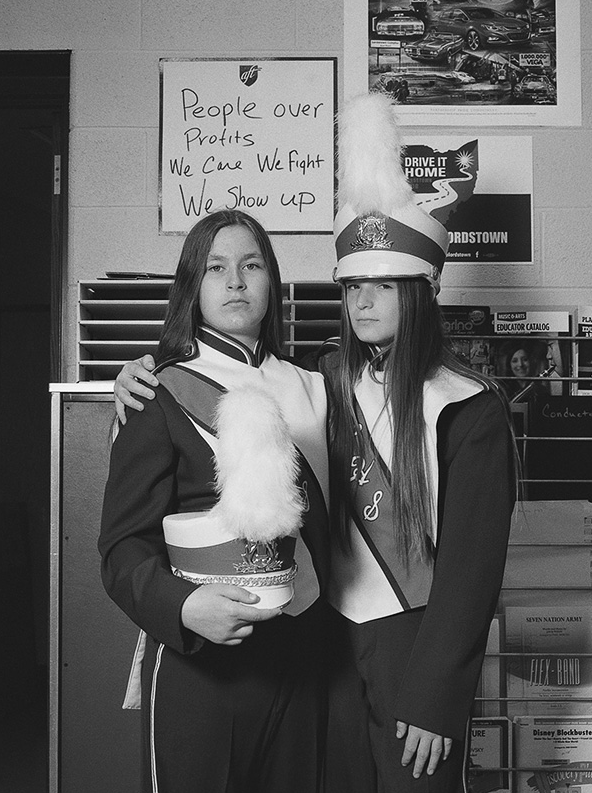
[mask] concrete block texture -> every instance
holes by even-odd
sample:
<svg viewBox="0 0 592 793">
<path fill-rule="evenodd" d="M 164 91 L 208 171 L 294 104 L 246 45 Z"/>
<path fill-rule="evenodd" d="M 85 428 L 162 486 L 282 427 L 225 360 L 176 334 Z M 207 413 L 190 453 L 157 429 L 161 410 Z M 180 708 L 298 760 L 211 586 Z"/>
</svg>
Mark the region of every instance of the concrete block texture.
<svg viewBox="0 0 592 793">
<path fill-rule="evenodd" d="M 70 260 L 76 262 L 76 269 L 70 271 L 68 281 L 73 282 L 101 277 L 108 271 L 119 271 L 154 272 L 160 274 L 174 273 L 184 237 L 176 235 L 158 236 L 158 212 L 156 207 L 97 207 L 74 207 L 71 211 L 71 227 L 69 251 Z"/>
<path fill-rule="evenodd" d="M 37 3 L 30 0 L 3 0 L 0 18 L 0 49 L 33 49 L 108 50 L 128 51 L 138 48 L 140 33 L 141 4 L 135 0 L 103 0 L 96 2 L 89 0 L 43 0 Z"/>
<path fill-rule="evenodd" d="M 227 0 L 221 3 L 214 0 L 203 0 L 197 3 L 193 0 L 170 0 L 166 3 L 156 0 L 142 0 L 142 49 L 168 48 L 191 53 L 195 56 L 277 52 L 294 50 L 295 44 L 296 18 L 302 13 L 297 3 L 278 3 L 273 0 L 252 0 L 247 3 L 237 0 Z"/>
<path fill-rule="evenodd" d="M 544 289 L 559 287 L 581 287 L 578 303 L 588 305 L 592 304 L 592 210 L 587 207 L 573 210 L 551 209 L 544 211 L 542 218 L 542 243 L 544 252 L 543 271 L 543 285 Z"/>
<path fill-rule="evenodd" d="M 592 157 L 589 156 L 591 141 L 590 128 L 571 128 L 562 130 L 548 130 L 538 135 L 535 140 L 536 145 L 533 158 L 535 194 L 535 209 L 540 210 L 554 207 L 571 208 L 592 208 L 592 196 L 590 192 L 589 185 L 592 180 Z"/>
<path fill-rule="evenodd" d="M 85 50 L 74 53 L 71 81 L 71 121 L 73 127 L 149 127 L 158 128 L 159 116 L 159 58 L 166 54 L 159 52 L 145 52 L 136 49 L 126 52 L 94 50 Z"/>
<path fill-rule="evenodd" d="M 99 206 L 103 207 L 116 206 L 144 206 L 148 201 L 146 186 L 146 132 L 142 129 L 94 128 L 77 128 L 71 133 L 70 144 L 71 161 L 70 170 L 71 177 L 70 206 Z M 151 198 L 154 205 L 154 194 Z"/>
</svg>

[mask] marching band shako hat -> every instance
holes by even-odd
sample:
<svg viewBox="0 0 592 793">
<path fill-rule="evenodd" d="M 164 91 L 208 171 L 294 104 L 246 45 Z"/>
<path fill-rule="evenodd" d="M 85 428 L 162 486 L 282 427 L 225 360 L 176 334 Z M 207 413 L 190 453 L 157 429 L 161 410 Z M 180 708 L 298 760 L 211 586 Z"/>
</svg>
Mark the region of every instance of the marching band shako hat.
<svg viewBox="0 0 592 793">
<path fill-rule="evenodd" d="M 338 263 L 333 274 L 334 280 L 410 278 L 424 277 L 432 284 L 436 295 L 440 289 L 440 278 L 448 246 L 448 235 L 445 227 L 416 204 L 413 191 L 406 178 L 401 161 L 401 146 L 398 127 L 390 99 L 384 95 L 373 93 L 354 97 L 346 105 L 340 116 L 338 137 L 339 181 L 338 189 L 339 209 L 334 222 L 334 236 Z"/>
<path fill-rule="evenodd" d="M 297 482 L 299 469 L 296 449 L 290 438 L 288 427 L 275 400 L 262 389 L 244 386 L 222 395 L 218 401 L 216 422 L 217 442 L 215 446 L 216 488 L 220 496 L 218 503 L 209 511 L 167 515 L 162 521 L 169 560 L 173 573 L 201 585 L 219 583 L 241 586 L 261 597 L 256 607 L 269 608 L 287 605 L 293 597 L 297 568 L 294 562 L 296 535 L 302 523 L 304 504 Z"/>
</svg>

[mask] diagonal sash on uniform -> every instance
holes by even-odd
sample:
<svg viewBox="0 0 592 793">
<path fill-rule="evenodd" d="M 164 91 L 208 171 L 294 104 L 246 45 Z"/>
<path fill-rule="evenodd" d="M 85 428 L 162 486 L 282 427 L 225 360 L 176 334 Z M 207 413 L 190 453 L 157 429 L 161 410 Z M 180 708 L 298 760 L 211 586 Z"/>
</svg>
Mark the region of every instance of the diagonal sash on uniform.
<svg viewBox="0 0 592 793">
<path fill-rule="evenodd" d="M 357 482 L 352 515 L 354 523 L 393 590 L 404 611 L 426 605 L 433 580 L 433 565 L 431 561 L 425 562 L 418 559 L 412 559 L 405 563 L 398 556 L 395 545 L 395 528 L 393 520 L 391 475 L 374 444 L 361 410 L 358 410 L 358 422 L 361 434 L 363 455 L 361 461 L 356 461 L 356 476 Z"/>
<path fill-rule="evenodd" d="M 302 490 L 306 506 L 303 526 L 300 533 L 304 544 L 309 551 L 299 552 L 300 543 L 297 542 L 295 557 L 299 567 L 298 580 L 294 600 L 283 609 L 285 613 L 296 615 L 307 608 L 319 596 L 319 582 L 324 583 L 328 575 L 328 559 L 327 538 L 313 519 L 310 526 L 306 515 L 316 516 L 323 515 L 323 521 L 326 526 L 326 507 L 321 487 L 310 465 L 304 455 L 297 448 L 299 467 L 298 487 Z M 182 409 L 188 416 L 209 434 L 214 435 L 215 413 L 220 396 L 228 391 L 225 387 L 199 372 L 177 365 L 168 366 L 158 373 L 159 380 L 171 394 Z"/>
<path fill-rule="evenodd" d="M 167 367 L 158 373 L 159 382 L 164 385 L 184 411 L 200 426 L 210 434 L 214 434 L 215 415 L 219 399 L 222 394 L 226 393 L 227 389 L 199 372 L 175 365 Z"/>
</svg>

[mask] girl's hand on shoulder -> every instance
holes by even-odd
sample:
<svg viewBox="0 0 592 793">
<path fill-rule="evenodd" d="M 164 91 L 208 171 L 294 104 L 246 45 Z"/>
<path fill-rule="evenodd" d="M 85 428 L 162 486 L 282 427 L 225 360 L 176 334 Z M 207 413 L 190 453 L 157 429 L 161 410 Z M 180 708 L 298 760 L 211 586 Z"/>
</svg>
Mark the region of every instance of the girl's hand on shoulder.
<svg viewBox="0 0 592 793">
<path fill-rule="evenodd" d="M 223 584 L 209 584 L 200 587 L 190 594 L 182 606 L 181 619 L 184 626 L 213 643 L 231 646 L 239 644 L 253 633 L 253 623 L 271 619 L 281 615 L 281 609 L 259 609 L 252 606 L 260 599 L 241 587 Z"/>
<path fill-rule="evenodd" d="M 402 765 L 407 766 L 415 759 L 413 771 L 413 777 L 418 778 L 425 768 L 428 775 L 433 775 L 440 761 L 446 760 L 450 753 L 452 745 L 452 739 L 441 736 L 437 734 L 397 720 L 397 738 L 406 738 L 405 747 L 402 758 Z"/>
<path fill-rule="evenodd" d="M 154 391 L 144 385 L 140 380 L 156 387 L 159 383 L 157 379 L 151 372 L 155 367 L 155 360 L 149 353 L 134 361 L 127 362 L 117 376 L 114 387 L 115 403 L 117 414 L 122 424 L 126 424 L 125 405 L 135 410 L 142 411 L 143 407 L 142 403 L 135 399 L 131 394 L 136 394 L 149 399 L 155 398 Z"/>
</svg>

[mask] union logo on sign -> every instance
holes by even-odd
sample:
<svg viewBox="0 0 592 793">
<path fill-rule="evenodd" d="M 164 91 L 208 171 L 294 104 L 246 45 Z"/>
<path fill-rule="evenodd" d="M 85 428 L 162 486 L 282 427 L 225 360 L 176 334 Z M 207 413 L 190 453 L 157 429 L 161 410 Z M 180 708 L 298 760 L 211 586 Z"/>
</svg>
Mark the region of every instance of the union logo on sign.
<svg viewBox="0 0 592 793">
<path fill-rule="evenodd" d="M 242 83 L 247 87 L 253 85 L 257 80 L 259 71 L 261 71 L 261 67 L 254 65 L 239 65 L 239 77 Z"/>
</svg>

